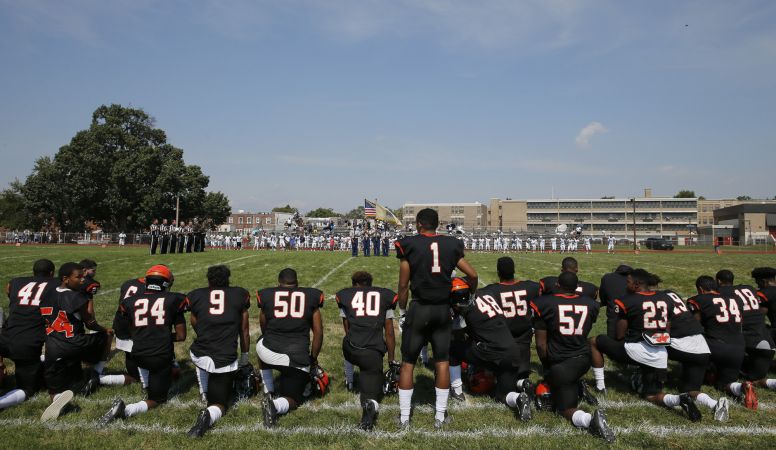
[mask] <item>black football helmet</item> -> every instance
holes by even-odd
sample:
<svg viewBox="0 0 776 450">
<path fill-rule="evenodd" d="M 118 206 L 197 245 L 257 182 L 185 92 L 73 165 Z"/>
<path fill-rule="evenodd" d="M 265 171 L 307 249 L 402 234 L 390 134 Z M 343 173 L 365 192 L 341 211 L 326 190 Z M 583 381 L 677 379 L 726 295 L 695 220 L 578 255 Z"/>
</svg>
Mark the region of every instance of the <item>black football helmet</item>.
<svg viewBox="0 0 776 450">
<path fill-rule="evenodd" d="M 259 392 L 262 387 L 262 381 L 260 375 L 256 372 L 251 364 L 247 364 L 238 368 L 233 384 L 236 400 L 243 400 L 254 396 Z"/>
<path fill-rule="evenodd" d="M 398 392 L 398 384 L 400 369 L 400 363 L 396 361 L 390 361 L 389 364 L 389 368 L 385 371 L 384 375 L 383 390 L 383 394 L 386 395 L 394 394 Z"/>
</svg>

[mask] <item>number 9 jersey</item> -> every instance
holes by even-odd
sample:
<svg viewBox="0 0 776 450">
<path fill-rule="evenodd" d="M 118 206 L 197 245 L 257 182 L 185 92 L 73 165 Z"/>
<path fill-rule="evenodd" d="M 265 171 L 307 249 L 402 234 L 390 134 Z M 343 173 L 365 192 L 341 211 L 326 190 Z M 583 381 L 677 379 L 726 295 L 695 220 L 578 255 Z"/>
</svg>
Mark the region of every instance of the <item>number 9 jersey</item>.
<svg viewBox="0 0 776 450">
<path fill-rule="evenodd" d="M 197 336 L 190 348 L 191 353 L 198 357 L 208 357 L 212 358 L 216 368 L 231 365 L 237 358 L 237 340 L 241 329 L 243 312 L 250 308 L 250 295 L 247 290 L 240 287 L 224 287 L 222 288 L 202 288 L 194 290 L 188 294 L 190 312 L 196 319 L 195 331 Z"/>
<path fill-rule="evenodd" d="M 171 335 L 173 325 L 183 322 L 183 313 L 188 307 L 188 299 L 184 294 L 173 292 L 156 292 L 152 291 L 124 298 L 120 304 L 121 315 L 129 321 L 131 337 L 133 341 L 132 354 L 138 357 L 159 357 L 167 355 L 172 359 L 173 353 L 173 342 Z"/>
</svg>

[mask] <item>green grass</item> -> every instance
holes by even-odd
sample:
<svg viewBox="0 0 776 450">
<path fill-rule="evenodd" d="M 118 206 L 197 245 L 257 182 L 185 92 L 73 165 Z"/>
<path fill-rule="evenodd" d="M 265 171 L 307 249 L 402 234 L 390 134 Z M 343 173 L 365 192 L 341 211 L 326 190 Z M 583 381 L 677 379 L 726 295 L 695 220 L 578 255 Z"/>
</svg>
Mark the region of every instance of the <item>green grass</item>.
<svg viewBox="0 0 776 450">
<path fill-rule="evenodd" d="M 398 401 L 395 395 L 384 400 L 377 432 L 370 435 L 354 430 L 361 411 L 356 407 L 357 395 L 347 393 L 342 386 L 341 324 L 335 304 L 330 299 L 323 309 L 325 330 L 324 345 L 319 361 L 332 377 L 331 391 L 325 398 L 314 400 L 281 419 L 277 430 L 267 431 L 261 425 L 261 412 L 257 398 L 237 405 L 203 439 L 193 442 L 184 436 L 201 407 L 193 369 L 188 360 L 188 347 L 195 334 L 190 329 L 188 342 L 176 344 L 176 352 L 183 365 L 183 375 L 175 386 L 182 392 L 163 407 L 97 431 L 95 422 L 116 397 L 135 402 L 143 397 L 139 386 L 103 388 L 88 399 L 75 399 L 82 411 L 64 416 L 53 425 L 41 425 L 36 421 L 48 403 L 47 395 L 39 394 L 25 404 L 0 412 L 0 440 L 6 448 L 60 447 L 155 448 L 186 447 L 256 447 L 260 445 L 288 448 L 334 447 L 339 448 L 362 447 L 489 447 L 594 448 L 603 444 L 550 413 L 538 412 L 530 424 L 519 423 L 509 410 L 484 398 L 470 397 L 465 406 L 452 406 L 453 422 L 444 433 L 432 432 L 433 376 L 427 369 L 417 368 L 413 430 L 402 435 L 394 424 Z M 0 247 L 0 252 L 0 281 L 28 274 L 34 260 L 45 256 L 57 264 L 89 257 L 99 262 L 97 278 L 103 287 L 95 302 L 99 322 L 109 326 L 118 300 L 118 288 L 125 279 L 142 276 L 146 268 L 155 263 L 167 263 L 176 275 L 174 289 L 184 292 L 206 284 L 205 273 L 207 266 L 225 262 L 232 269 L 232 283 L 253 291 L 274 284 L 279 270 L 291 266 L 299 272 L 301 285 L 318 284 L 328 297 L 349 284 L 350 273 L 360 268 L 372 272 L 376 284 L 396 289 L 398 267 L 395 257 L 350 258 L 347 253 L 268 252 L 212 250 L 202 254 L 149 256 L 144 248 L 53 246 Z M 610 366 L 606 381 L 610 388 L 608 414 L 611 425 L 619 432 L 616 446 L 634 448 L 652 447 L 707 448 L 767 446 L 773 442 L 776 394 L 759 389 L 761 410 L 753 413 L 737 405 L 732 408 L 730 423 L 716 424 L 705 409 L 701 423 L 692 424 L 676 412 L 644 404 L 626 388 L 626 378 Z M 665 285 L 685 296 L 692 294 L 695 277 L 725 268 L 733 270 L 741 281 L 750 282 L 747 275 L 753 267 L 774 264 L 773 255 L 725 252 L 719 257 L 709 251 L 704 253 L 578 254 L 581 278 L 598 284 L 601 276 L 623 262 L 659 273 Z M 535 279 L 558 273 L 562 254 L 513 254 L 520 279 Z M 499 253 L 468 255 L 484 283 L 496 281 L 495 266 Z M 124 367 L 121 352 L 109 362 L 106 372 L 118 374 Z M 251 310 L 252 341 L 258 337 L 258 316 L 254 300 Z M 594 333 L 605 330 L 605 315 L 601 314 Z M 256 354 L 251 348 L 251 361 L 256 364 Z M 709 387 L 707 391 L 715 397 L 720 394 Z"/>
</svg>

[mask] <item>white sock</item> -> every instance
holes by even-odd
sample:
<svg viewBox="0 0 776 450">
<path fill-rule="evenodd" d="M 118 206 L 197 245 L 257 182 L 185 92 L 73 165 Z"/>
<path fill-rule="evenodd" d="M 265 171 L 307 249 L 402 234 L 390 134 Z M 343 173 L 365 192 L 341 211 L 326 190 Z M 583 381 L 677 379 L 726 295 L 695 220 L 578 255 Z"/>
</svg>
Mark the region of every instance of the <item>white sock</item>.
<svg viewBox="0 0 776 450">
<path fill-rule="evenodd" d="M 284 414 L 288 412 L 290 408 L 290 405 L 288 401 L 285 397 L 281 397 L 274 400 L 273 401 L 274 404 L 278 414 Z"/>
<path fill-rule="evenodd" d="M 663 398 L 663 403 L 668 407 L 674 407 L 679 405 L 680 403 L 680 396 L 675 394 L 665 394 Z"/>
<path fill-rule="evenodd" d="M 196 373 L 199 386 L 199 390 L 200 394 L 205 394 L 208 392 L 209 376 L 209 372 L 198 367 L 196 369 Z"/>
<path fill-rule="evenodd" d="M 737 396 L 741 396 L 741 392 L 742 384 L 739 382 L 733 382 L 735 383 L 731 383 L 729 388 L 732 393 Z"/>
<path fill-rule="evenodd" d="M 93 370 L 99 374 L 100 375 L 101 375 L 105 367 L 106 363 L 106 361 L 99 361 L 93 366 Z"/>
<path fill-rule="evenodd" d="M 573 425 L 583 428 L 589 428 L 592 418 L 591 414 L 581 410 L 577 410 L 572 416 L 571 420 Z"/>
<path fill-rule="evenodd" d="M 596 388 L 600 390 L 605 389 L 605 382 L 604 369 L 603 367 L 599 368 L 592 367 L 594 368 L 592 368 L 596 384 Z"/>
<path fill-rule="evenodd" d="M 776 390 L 776 379 L 767 379 L 766 382 L 767 389 Z"/>
<path fill-rule="evenodd" d="M 420 353 L 421 360 L 423 364 L 427 364 L 429 360 L 427 346 L 423 346 Z"/>
<path fill-rule="evenodd" d="M 148 411 L 148 404 L 144 401 L 139 401 L 139 402 L 127 405 L 125 409 L 125 417 L 128 418 L 138 414 L 144 413 Z"/>
<path fill-rule="evenodd" d="M 219 407 L 212 405 L 214 406 L 209 406 L 207 409 L 210 415 L 210 424 L 211 426 L 222 417 L 222 412 L 220 408 Z"/>
<path fill-rule="evenodd" d="M 708 395 L 704 393 L 700 393 L 695 399 L 695 401 L 713 410 L 715 409 L 717 405 L 717 401 L 712 398 Z"/>
<path fill-rule="evenodd" d="M 353 364 L 346 360 L 344 362 L 344 373 L 345 379 L 347 383 L 352 385 L 354 381 L 354 368 Z"/>
<path fill-rule="evenodd" d="M 125 381 L 124 375 L 101 375 L 99 378 L 101 385 L 124 385 Z"/>
<path fill-rule="evenodd" d="M 374 405 L 375 411 L 379 411 L 379 403 L 375 400 L 371 399 L 367 401 L 369 401 L 373 403 Z"/>
<path fill-rule="evenodd" d="M 447 410 L 449 394 L 449 389 L 445 389 L 435 388 L 436 395 L 435 410 L 435 419 L 443 422 L 445 418 L 445 414 Z"/>
<path fill-rule="evenodd" d="M 261 374 L 264 385 L 264 393 L 274 392 L 274 384 L 273 371 L 270 369 L 262 369 Z"/>
<path fill-rule="evenodd" d="M 506 403 L 509 407 L 514 408 L 517 406 L 517 400 L 519 396 L 520 395 L 516 392 L 509 392 L 506 396 L 506 400 L 505 398 Z"/>
<path fill-rule="evenodd" d="M 450 385 L 453 390 L 456 394 L 462 394 L 462 388 L 463 384 L 461 376 L 461 365 L 454 366 L 450 365 L 449 368 L 450 378 L 451 382 Z"/>
<path fill-rule="evenodd" d="M 408 421 L 410 417 L 412 397 L 414 389 L 403 389 L 399 388 L 398 391 L 399 396 L 400 414 L 400 418 L 401 422 Z"/>
<path fill-rule="evenodd" d="M 26 395 L 24 391 L 20 389 L 15 389 L 10 391 L 1 397 L 0 398 L 0 410 L 8 408 L 22 403 L 26 399 Z"/>
<path fill-rule="evenodd" d="M 140 377 L 142 386 L 144 389 L 148 387 L 149 377 L 149 371 L 146 369 L 142 368 L 138 368 L 138 372 Z"/>
</svg>

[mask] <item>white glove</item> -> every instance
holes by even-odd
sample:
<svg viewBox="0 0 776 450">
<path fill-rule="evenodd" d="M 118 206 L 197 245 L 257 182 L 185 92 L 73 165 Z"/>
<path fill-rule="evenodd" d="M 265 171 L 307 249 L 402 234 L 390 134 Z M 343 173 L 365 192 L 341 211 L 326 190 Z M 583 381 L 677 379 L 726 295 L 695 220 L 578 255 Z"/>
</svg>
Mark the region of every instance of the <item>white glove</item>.
<svg viewBox="0 0 776 450">
<path fill-rule="evenodd" d="M 404 326 L 406 315 L 406 310 L 400 308 L 399 311 L 399 329 L 401 335 Z"/>
</svg>

